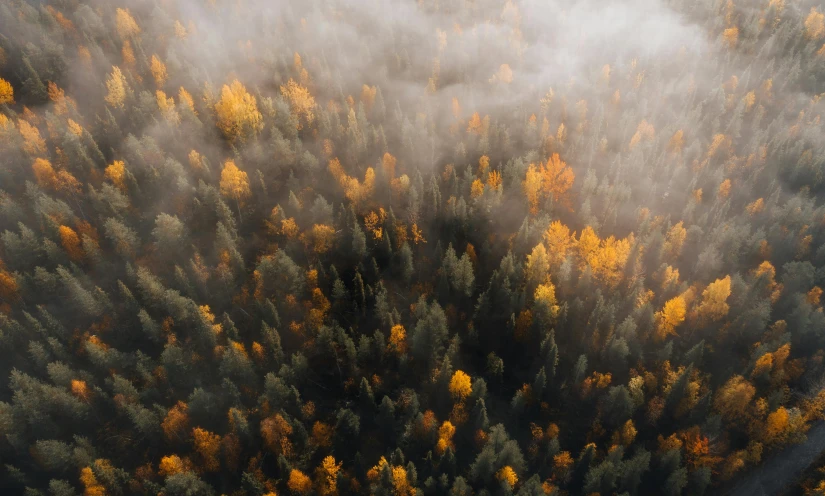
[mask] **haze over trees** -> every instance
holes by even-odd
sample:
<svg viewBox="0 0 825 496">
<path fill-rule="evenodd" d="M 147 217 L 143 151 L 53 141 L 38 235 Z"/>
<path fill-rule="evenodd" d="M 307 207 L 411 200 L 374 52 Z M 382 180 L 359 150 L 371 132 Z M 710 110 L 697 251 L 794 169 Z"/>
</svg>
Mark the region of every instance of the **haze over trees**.
<svg viewBox="0 0 825 496">
<path fill-rule="evenodd" d="M 713 494 L 777 455 L 825 418 L 825 247 L 825 101 L 825 10 L 809 0 L 416 1 L 390 0 L 296 2 L 172 0 L 7 1 L 0 3 L 0 456 L 0 487 L 11 495 L 44 496 L 148 494 L 257 496 L 372 494 L 376 495 Z M 811 495 L 825 492 L 821 472 L 813 472 L 798 489 Z"/>
</svg>

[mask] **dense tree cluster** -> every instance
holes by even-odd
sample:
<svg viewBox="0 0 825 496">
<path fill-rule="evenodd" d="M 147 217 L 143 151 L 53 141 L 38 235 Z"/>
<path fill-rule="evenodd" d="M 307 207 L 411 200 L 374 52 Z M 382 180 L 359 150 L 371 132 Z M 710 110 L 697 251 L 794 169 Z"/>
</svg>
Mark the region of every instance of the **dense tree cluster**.
<svg viewBox="0 0 825 496">
<path fill-rule="evenodd" d="M 805 439 L 807 429 L 825 418 L 825 321 L 821 288 L 825 283 L 825 129 L 825 16 L 809 1 L 667 1 L 665 7 L 702 34 L 701 47 L 671 47 L 666 58 L 637 47 L 551 86 L 536 78 L 530 50 L 577 13 L 574 5 L 540 33 L 522 11 L 534 3 L 450 0 L 390 3 L 424 27 L 367 25 L 362 9 L 333 0 L 279 8 L 260 2 L 10 0 L 0 3 L 0 413 L 0 485 L 12 495 L 378 495 L 705 494 L 731 483 L 773 454 Z M 353 54 L 315 41 L 332 28 Z M 813 473 L 804 490 L 821 495 L 825 484 Z M 475 53 L 492 36 L 501 46 L 486 54 Z"/>
</svg>

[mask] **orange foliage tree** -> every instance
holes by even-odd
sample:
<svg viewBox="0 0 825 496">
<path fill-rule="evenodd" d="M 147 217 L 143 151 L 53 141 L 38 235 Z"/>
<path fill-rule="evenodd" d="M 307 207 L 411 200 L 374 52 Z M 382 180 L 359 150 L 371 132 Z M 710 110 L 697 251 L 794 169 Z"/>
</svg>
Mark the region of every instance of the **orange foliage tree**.
<svg viewBox="0 0 825 496">
<path fill-rule="evenodd" d="M 542 163 L 537 167 L 534 163 L 529 166 L 522 186 L 532 214 L 538 213 L 540 203 L 545 199 L 549 198 L 569 208 L 570 204 L 569 191 L 573 184 L 575 175 L 570 167 L 565 162 L 561 160 L 558 154 L 554 153 L 546 163 Z"/>
<path fill-rule="evenodd" d="M 219 435 L 210 432 L 204 429 L 198 427 L 193 429 L 192 434 L 195 451 L 199 455 L 201 462 L 201 466 L 204 471 L 211 472 L 217 472 L 220 468 L 220 463 L 219 459 L 220 449 L 220 443 L 221 439 Z"/>
<path fill-rule="evenodd" d="M 303 495 L 309 494 L 312 489 L 312 480 L 305 474 L 297 469 L 292 469 L 289 475 L 287 486 L 293 494 Z"/>
<path fill-rule="evenodd" d="M 515 486 L 518 481 L 518 477 L 516 473 L 512 467 L 508 466 L 503 466 L 496 474 L 496 478 L 501 481 L 507 484 L 511 489 Z"/>
<path fill-rule="evenodd" d="M 375 173 L 372 167 L 367 168 L 363 182 L 359 182 L 356 178 L 348 176 L 337 158 L 332 158 L 328 164 L 328 168 L 330 172 L 343 189 L 346 197 L 357 207 L 366 201 L 371 196 L 375 181 Z"/>
<path fill-rule="evenodd" d="M 231 142 L 239 141 L 243 142 L 253 136 L 263 128 L 263 118 L 257 107 L 257 102 L 254 96 L 248 93 L 243 84 L 235 79 L 230 85 L 223 85 L 220 99 L 215 106 L 215 110 L 217 118 L 217 125 L 227 139 Z"/>
<path fill-rule="evenodd" d="M 289 103 L 293 113 L 298 119 L 298 128 L 301 129 L 304 123 L 308 125 L 312 124 L 315 118 L 314 110 L 316 106 L 315 100 L 306 87 L 299 84 L 290 78 L 286 85 L 280 87 L 282 93 Z"/>
<path fill-rule="evenodd" d="M 56 172 L 49 161 L 38 157 L 31 166 L 38 184 L 42 187 L 54 191 L 60 191 L 74 193 L 80 192 L 80 184 L 74 176 L 67 171 L 63 170 Z"/>
<path fill-rule="evenodd" d="M 104 99 L 111 107 L 120 109 L 124 108 L 124 104 L 128 89 L 126 79 L 119 67 L 113 65 L 112 70 L 109 78 L 106 82 L 107 94 Z"/>
<path fill-rule="evenodd" d="M 165 436 L 169 440 L 177 440 L 181 439 L 182 435 L 188 431 L 189 420 L 188 415 L 188 405 L 182 401 L 178 401 L 167 413 L 161 425 Z"/>
<path fill-rule="evenodd" d="M 685 299 L 681 296 L 676 296 L 666 302 L 661 311 L 656 313 L 656 334 L 659 339 L 665 339 L 667 336 L 676 334 L 675 329 L 685 320 L 686 310 L 686 304 Z"/>
<path fill-rule="evenodd" d="M 322 496 L 334 496 L 338 494 L 337 483 L 337 477 L 341 467 L 341 463 L 336 461 L 333 456 L 327 456 L 322 461 L 321 465 L 316 470 L 316 477 L 318 490 L 317 492 Z"/>
<path fill-rule="evenodd" d="M 260 425 L 260 431 L 265 444 L 272 452 L 286 456 L 292 455 L 292 444 L 289 438 L 293 431 L 292 427 L 279 413 L 263 420 Z"/>
<path fill-rule="evenodd" d="M 35 155 L 44 153 L 46 149 L 45 141 L 42 137 L 37 127 L 25 120 L 21 119 L 18 122 L 18 129 L 24 141 L 23 148 L 26 152 L 32 155 Z"/>
<path fill-rule="evenodd" d="M 236 166 L 233 160 L 227 160 L 221 173 L 220 186 L 221 194 L 227 197 L 235 200 L 239 215 L 241 215 L 241 207 L 251 195 L 247 173 Z"/>
<path fill-rule="evenodd" d="M 118 35 L 124 40 L 131 37 L 135 36 L 142 31 L 128 9 L 117 8 L 115 22 Z"/>
<path fill-rule="evenodd" d="M 164 86 L 168 78 L 167 70 L 165 65 L 158 56 L 153 54 L 151 58 L 150 65 L 150 70 L 152 74 L 154 80 L 157 87 L 160 88 Z"/>
<path fill-rule="evenodd" d="M 543 235 L 544 241 L 547 247 L 547 251 L 550 261 L 552 267 L 557 268 L 565 259 L 569 250 L 573 247 L 576 241 L 572 235 L 568 227 L 557 220 L 552 222 Z"/>
<path fill-rule="evenodd" d="M 701 302 L 697 310 L 700 318 L 712 321 L 716 321 L 725 317 L 729 310 L 729 306 L 726 302 L 731 293 L 731 277 L 727 276 L 724 278 L 718 279 L 712 283 L 703 291 Z"/>
<path fill-rule="evenodd" d="M 591 227 L 587 226 L 581 233 L 576 246 L 578 254 L 580 270 L 589 265 L 594 276 L 600 282 L 611 288 L 617 286 L 623 276 L 622 272 L 627 262 L 634 239 L 632 234 L 627 238 L 618 240 L 611 236 L 602 241 Z"/>
<path fill-rule="evenodd" d="M 6 80 L 0 77 L 0 105 L 9 104 L 14 104 L 14 91 L 12 85 Z"/>
<path fill-rule="evenodd" d="M 72 261 L 79 262 L 83 259 L 83 252 L 80 239 L 76 232 L 70 227 L 61 225 L 58 230 L 61 241 L 61 244 L 66 251 Z"/>
<path fill-rule="evenodd" d="M 450 381 L 449 390 L 455 401 L 462 402 L 469 396 L 472 391 L 471 379 L 466 373 L 458 369 L 453 375 Z"/>
<path fill-rule="evenodd" d="M 396 324 L 391 329 L 389 341 L 387 346 L 388 350 L 397 355 L 401 356 L 405 354 L 407 349 L 406 334 L 405 328 L 400 324 Z"/>
<path fill-rule="evenodd" d="M 741 376 L 735 375 L 728 380 L 723 387 L 718 390 L 714 402 L 715 407 L 723 417 L 728 420 L 738 420 L 746 417 L 747 413 L 747 408 L 756 393 L 756 390 L 753 385 Z"/>
</svg>

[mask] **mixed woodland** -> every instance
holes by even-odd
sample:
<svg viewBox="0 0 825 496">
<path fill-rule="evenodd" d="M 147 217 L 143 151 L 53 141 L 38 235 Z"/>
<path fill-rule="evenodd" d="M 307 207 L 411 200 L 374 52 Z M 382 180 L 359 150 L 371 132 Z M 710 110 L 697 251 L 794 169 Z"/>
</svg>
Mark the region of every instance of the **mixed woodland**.
<svg viewBox="0 0 825 496">
<path fill-rule="evenodd" d="M 543 30 L 528 12 L 542 2 L 477 0 L 266 2 L 247 0 L 6 0 L 0 3 L 0 477 L 4 494 L 47 496 L 146 494 L 260 496 L 287 495 L 698 495 L 719 493 L 798 442 L 825 419 L 825 125 L 825 8 L 803 0 L 665 0 L 657 3 L 694 36 L 657 51 L 629 44 L 626 51 L 583 54 L 576 71 L 553 77 L 554 66 L 534 57 L 557 44 L 586 50 L 587 39 L 562 39 L 587 2 L 561 2 Z M 825 495 L 825 472 L 812 469 L 796 492 Z M 405 18 L 381 24 L 366 11 L 398 8 Z"/>
</svg>

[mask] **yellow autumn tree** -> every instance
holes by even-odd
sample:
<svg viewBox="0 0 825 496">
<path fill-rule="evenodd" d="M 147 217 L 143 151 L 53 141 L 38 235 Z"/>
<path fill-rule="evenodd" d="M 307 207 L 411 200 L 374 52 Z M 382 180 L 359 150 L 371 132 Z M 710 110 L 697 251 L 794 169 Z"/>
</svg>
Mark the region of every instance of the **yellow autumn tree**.
<svg viewBox="0 0 825 496">
<path fill-rule="evenodd" d="M 619 444 L 628 447 L 633 443 L 637 434 L 637 430 L 632 420 L 627 420 L 625 424 L 617 431 L 615 437 Z"/>
<path fill-rule="evenodd" d="M 23 150 L 32 155 L 35 155 L 44 153 L 46 149 L 46 144 L 37 127 L 22 119 L 18 119 L 18 129 L 23 139 Z"/>
<path fill-rule="evenodd" d="M 88 401 L 90 396 L 90 392 L 87 385 L 85 381 L 81 380 L 77 380 L 73 379 L 71 382 L 70 389 L 73 395 L 80 399 L 84 401 Z"/>
<path fill-rule="evenodd" d="M 769 414 L 767 418 L 764 431 L 762 433 L 764 442 L 769 445 L 782 444 L 786 439 L 790 424 L 790 418 L 788 410 L 780 406 L 777 410 Z"/>
<path fill-rule="evenodd" d="M 377 87 L 364 84 L 362 86 L 361 101 L 364 103 L 366 112 L 370 112 L 373 106 L 376 97 L 377 91 Z"/>
<path fill-rule="evenodd" d="M 501 83 L 510 84 L 513 80 L 513 72 L 508 64 L 501 64 L 498 71 L 490 78 L 489 82 L 493 83 L 497 82 Z"/>
<path fill-rule="evenodd" d="M 106 82 L 107 94 L 104 98 L 107 103 L 112 107 L 121 109 L 124 108 L 124 104 L 128 89 L 126 79 L 119 67 L 113 65 L 112 71 Z"/>
<path fill-rule="evenodd" d="M 277 454 L 282 454 L 288 457 L 292 455 L 292 444 L 289 438 L 293 431 L 292 426 L 280 414 L 276 414 L 261 421 L 260 428 L 261 435 L 267 448 Z"/>
<path fill-rule="evenodd" d="M 121 39 L 125 40 L 126 39 L 134 36 L 140 33 L 141 29 L 140 28 L 128 9 L 118 8 L 116 10 L 116 16 L 115 20 L 117 32 Z"/>
<path fill-rule="evenodd" d="M 367 480 L 372 482 L 376 482 L 380 474 L 385 467 L 389 467 L 389 464 L 384 456 L 381 456 L 377 464 L 371 468 L 367 472 Z"/>
<path fill-rule="evenodd" d="M 730 179 L 725 179 L 719 186 L 717 193 L 717 195 L 720 200 L 724 200 L 729 196 L 731 188 L 731 183 Z"/>
<path fill-rule="evenodd" d="M 185 434 L 188 430 L 189 423 L 188 410 L 188 405 L 182 401 L 178 401 L 167 413 L 161 424 L 162 429 L 166 438 L 171 441 L 182 439 Z"/>
<path fill-rule="evenodd" d="M 165 93 L 161 90 L 156 90 L 156 100 L 162 115 L 169 123 L 177 125 L 180 121 L 180 116 L 175 106 L 174 98 L 170 97 L 167 97 Z"/>
<path fill-rule="evenodd" d="M 318 489 L 318 493 L 322 496 L 334 496 L 338 494 L 337 483 L 337 477 L 341 467 L 341 463 L 336 461 L 333 456 L 326 456 L 322 461 L 321 465 L 316 470 L 316 485 Z"/>
<path fill-rule="evenodd" d="M 766 352 L 755 362 L 753 370 L 751 374 L 751 378 L 758 377 L 763 375 L 768 374 L 772 371 L 774 364 L 774 356 L 771 352 Z"/>
<path fill-rule="evenodd" d="M 684 131 L 680 129 L 672 136 L 668 144 L 667 149 L 672 153 L 680 153 L 684 145 Z"/>
<path fill-rule="evenodd" d="M 723 39 L 725 43 L 731 49 L 735 48 L 737 44 L 739 37 L 739 31 L 738 27 L 734 27 L 728 28 L 723 31 Z"/>
<path fill-rule="evenodd" d="M 78 137 L 82 137 L 84 131 L 81 125 L 75 121 L 70 118 L 67 121 L 67 127 L 69 131 L 73 134 Z"/>
<path fill-rule="evenodd" d="M 91 467 L 88 466 L 81 469 L 80 479 L 84 487 L 84 496 L 107 496 L 106 487 L 99 483 Z"/>
<path fill-rule="evenodd" d="M 286 84 L 280 87 L 282 93 L 289 103 L 293 113 L 298 119 L 298 128 L 301 129 L 304 124 L 311 125 L 315 118 L 314 110 L 315 112 L 316 103 L 314 98 L 309 91 L 309 89 L 290 78 Z"/>
<path fill-rule="evenodd" d="M 136 64 L 136 60 L 132 46 L 130 41 L 126 40 L 123 44 L 121 52 L 122 56 L 123 65 L 128 69 L 133 70 Z"/>
<path fill-rule="evenodd" d="M 579 268 L 583 269 L 589 262 L 590 257 L 598 251 L 601 241 L 597 234 L 595 232 L 592 227 L 586 226 L 580 234 L 576 244 L 576 248 L 579 264 Z"/>
<path fill-rule="evenodd" d="M 320 254 L 326 253 L 333 247 L 335 236 L 335 230 L 332 226 L 325 224 L 314 224 L 312 228 L 308 233 L 307 240 L 315 253 Z"/>
<path fill-rule="evenodd" d="M 7 104 L 14 104 L 14 91 L 12 85 L 6 80 L 0 77 L 0 105 Z"/>
<path fill-rule="evenodd" d="M 316 421 L 312 426 L 311 435 L 312 442 L 316 445 L 322 448 L 329 448 L 332 444 L 333 429 L 330 425 L 320 421 Z"/>
<path fill-rule="evenodd" d="M 168 477 L 180 473 L 185 472 L 186 468 L 182 459 L 178 456 L 173 454 L 162 458 L 159 464 L 159 473 L 161 476 Z"/>
<path fill-rule="evenodd" d="M 553 457 L 553 473 L 555 478 L 561 480 L 566 480 L 569 474 L 571 468 L 574 463 L 574 460 L 569 451 L 563 451 Z"/>
<path fill-rule="evenodd" d="M 165 64 L 161 61 L 157 55 L 152 55 L 150 62 L 150 70 L 152 74 L 154 80 L 157 87 L 160 88 L 165 84 L 168 78 L 167 70 Z"/>
<path fill-rule="evenodd" d="M 717 321 L 725 317 L 730 309 L 727 300 L 731 293 L 731 279 L 729 275 L 724 278 L 718 279 L 709 285 L 702 293 L 702 300 L 697 310 L 700 318 L 712 321 Z"/>
<path fill-rule="evenodd" d="M 194 102 L 193 98 L 189 92 L 184 88 L 180 86 L 178 94 L 179 99 L 179 103 L 190 111 L 195 115 L 197 115 L 197 112 L 194 106 Z"/>
<path fill-rule="evenodd" d="M 382 168 L 384 172 L 385 177 L 389 180 L 391 180 L 395 177 L 397 160 L 394 156 L 387 152 L 382 156 Z"/>
<path fill-rule="evenodd" d="M 714 401 L 714 405 L 721 415 L 727 420 L 736 420 L 744 418 L 747 413 L 747 408 L 756 393 L 755 387 L 742 376 L 737 375 L 732 377 L 718 390 Z"/>
<path fill-rule="evenodd" d="M 116 160 L 105 169 L 105 177 L 118 187 L 122 191 L 126 191 L 126 169 L 124 161 Z"/>
<path fill-rule="evenodd" d="M 217 472 L 220 468 L 220 463 L 219 459 L 220 449 L 220 436 L 199 427 L 192 430 L 192 437 L 195 449 L 200 457 L 202 469 L 207 472 Z"/>
<path fill-rule="evenodd" d="M 218 127 L 230 142 L 238 141 L 243 142 L 253 136 L 263 128 L 263 118 L 257 107 L 257 102 L 254 96 L 249 93 L 240 81 L 235 80 L 229 85 L 223 85 L 220 99 L 215 106 Z"/>
<path fill-rule="evenodd" d="M 407 349 L 406 334 L 405 328 L 400 324 L 396 324 L 391 329 L 389 341 L 387 346 L 388 350 L 397 355 L 400 356 L 405 354 Z"/>
<path fill-rule="evenodd" d="M 655 138 L 655 130 L 654 126 L 649 123 L 645 120 L 642 120 L 638 126 L 636 131 L 632 137 L 628 147 L 632 150 L 638 143 L 644 141 L 648 142 L 651 141 Z"/>
<path fill-rule="evenodd" d="M 57 189 L 58 185 L 58 182 L 56 174 L 51 164 L 47 159 L 38 158 L 33 163 L 32 168 L 36 181 L 41 187 L 51 189 Z"/>
<path fill-rule="evenodd" d="M 484 126 L 483 121 L 478 112 L 475 112 L 471 117 L 468 123 L 467 132 L 471 134 L 480 135 L 484 133 Z"/>
<path fill-rule="evenodd" d="M 682 248 L 687 236 L 687 230 L 685 229 L 682 220 L 668 230 L 664 247 L 664 254 L 671 259 L 677 258 L 681 253 Z"/>
<path fill-rule="evenodd" d="M 746 206 L 746 211 L 749 215 L 753 216 L 760 213 L 764 210 L 764 198 L 760 198 L 752 202 Z"/>
<path fill-rule="evenodd" d="M 635 239 L 632 234 L 625 239 L 617 239 L 611 236 L 602 241 L 591 227 L 587 226 L 582 231 L 576 244 L 576 252 L 580 271 L 589 266 L 594 276 L 600 283 L 612 288 L 619 284 L 623 276 L 623 270 L 626 264 Z"/>
<path fill-rule="evenodd" d="M 61 241 L 61 244 L 71 260 L 75 262 L 80 262 L 83 257 L 83 252 L 80 239 L 76 232 L 69 226 L 61 225 L 58 230 Z"/>
<path fill-rule="evenodd" d="M 289 476 L 287 486 L 293 494 L 304 495 L 309 494 L 312 489 L 312 480 L 305 474 L 297 469 L 291 469 Z"/>
<path fill-rule="evenodd" d="M 464 401 L 472 393 L 471 377 L 461 370 L 457 370 L 452 377 L 449 386 L 449 390 L 454 400 L 460 402 Z"/>
<path fill-rule="evenodd" d="M 656 334 L 659 339 L 665 339 L 667 336 L 676 334 L 675 329 L 685 320 L 686 310 L 686 304 L 685 299 L 681 296 L 676 296 L 666 302 L 661 311 L 656 313 Z"/>
<path fill-rule="evenodd" d="M 454 425 L 449 421 L 444 421 L 438 431 L 438 441 L 436 445 L 436 453 L 442 456 L 448 447 L 455 450 L 455 447 L 452 439 L 456 430 Z"/>
<path fill-rule="evenodd" d="M 417 494 L 415 490 L 411 485 L 408 479 L 407 472 L 402 466 L 394 466 L 392 469 L 392 481 L 395 496 L 413 496 Z"/>
<path fill-rule="evenodd" d="M 500 190 L 502 183 L 502 177 L 499 171 L 490 171 L 487 176 L 487 184 L 490 188 L 492 190 L 496 191 Z"/>
<path fill-rule="evenodd" d="M 0 258 L 0 300 L 4 300 L 6 302 L 12 302 L 17 300 L 18 296 L 18 286 L 14 275 L 7 271 L 2 260 Z"/>
<path fill-rule="evenodd" d="M 536 304 L 541 305 L 548 309 L 551 317 L 555 318 L 558 316 L 560 309 L 557 303 L 555 292 L 555 286 L 549 282 L 538 285 L 534 293 L 534 300 Z"/>
<path fill-rule="evenodd" d="M 569 207 L 570 201 L 568 193 L 573 184 L 575 176 L 572 170 L 565 162 L 561 160 L 559 154 L 554 153 L 546 163 L 542 163 L 538 166 L 532 164 L 528 167 L 522 187 L 529 206 L 531 214 L 537 214 L 542 201 L 548 198 Z"/>
<path fill-rule="evenodd" d="M 70 193 L 78 193 L 80 190 L 80 183 L 72 174 L 65 170 L 55 171 L 50 162 L 47 159 L 37 158 L 31 166 L 37 182 L 41 187 L 55 191 L 60 191 Z"/>
<path fill-rule="evenodd" d="M 328 169 L 339 184 L 344 190 L 345 196 L 357 207 L 359 206 L 372 195 L 373 190 L 375 183 L 375 170 L 369 166 L 365 172 L 364 182 L 361 182 L 356 178 L 347 175 L 340 162 L 337 158 L 332 158 L 328 165 Z"/>
<path fill-rule="evenodd" d="M 556 135 L 556 139 L 560 144 L 564 144 L 567 138 L 567 132 L 566 127 L 564 123 L 560 123 L 559 127 L 558 127 Z"/>
<path fill-rule="evenodd" d="M 544 241 L 547 247 L 547 252 L 550 259 L 550 263 L 552 267 L 558 267 L 565 259 L 569 250 L 574 246 L 576 240 L 572 235 L 568 227 L 557 220 L 552 222 L 543 235 Z"/>
<path fill-rule="evenodd" d="M 65 115 L 69 110 L 69 105 L 76 109 L 76 105 L 72 99 L 66 96 L 66 92 L 50 80 L 48 86 L 49 100 L 54 101 L 54 113 L 58 115 Z"/>
<path fill-rule="evenodd" d="M 518 477 L 514 469 L 510 466 L 503 466 L 496 474 L 496 478 L 500 481 L 505 482 L 511 489 L 516 485 L 518 481 Z"/>
<path fill-rule="evenodd" d="M 539 243 L 527 257 L 525 268 L 525 272 L 527 283 L 531 290 L 541 284 L 549 282 L 550 276 L 550 259 L 543 244 Z"/>
<path fill-rule="evenodd" d="M 174 28 L 175 36 L 179 39 L 185 39 L 187 35 L 187 31 L 185 26 L 178 20 L 176 20 L 174 24 Z"/>
<path fill-rule="evenodd" d="M 555 202 L 558 202 L 569 207 L 570 200 L 568 194 L 572 186 L 575 179 L 575 175 L 572 170 L 565 162 L 561 160 L 558 153 L 554 153 L 542 168 L 542 191 Z"/>
<path fill-rule="evenodd" d="M 816 7 L 812 7 L 804 22 L 805 33 L 808 38 L 814 40 L 818 40 L 825 35 L 825 14 L 819 12 Z"/>
<path fill-rule="evenodd" d="M 588 258 L 588 263 L 595 278 L 600 282 L 610 288 L 616 287 L 620 283 L 623 276 L 623 271 L 630 253 L 632 242 L 632 234 L 630 238 L 618 239 L 611 236 L 601 242 L 598 249 Z"/>
<path fill-rule="evenodd" d="M 531 214 L 536 215 L 539 209 L 539 203 L 541 199 L 540 194 L 542 187 L 542 175 L 540 170 L 532 163 L 528 168 L 525 178 L 522 184 L 523 190 L 529 206 Z"/>
<path fill-rule="evenodd" d="M 221 173 L 220 186 L 220 191 L 223 196 L 234 199 L 240 216 L 240 208 L 251 195 L 247 173 L 239 169 L 235 164 L 233 160 L 227 160 Z"/>
</svg>

